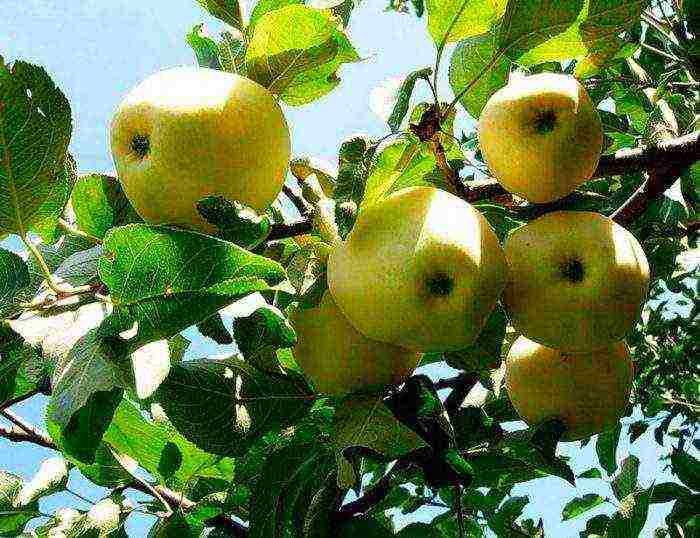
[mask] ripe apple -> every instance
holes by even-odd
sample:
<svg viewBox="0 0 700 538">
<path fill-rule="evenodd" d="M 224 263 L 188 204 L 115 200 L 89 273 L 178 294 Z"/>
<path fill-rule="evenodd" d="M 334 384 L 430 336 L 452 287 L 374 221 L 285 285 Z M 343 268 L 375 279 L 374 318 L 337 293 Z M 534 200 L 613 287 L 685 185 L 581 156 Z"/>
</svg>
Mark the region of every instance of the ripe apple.
<svg viewBox="0 0 700 538">
<path fill-rule="evenodd" d="M 410 187 L 394 192 L 383 200 L 360 211 L 357 221 L 345 241 L 332 250 L 329 256 L 328 273 L 329 288 L 340 308 L 355 327 L 369 338 L 420 351 L 437 351 L 464 348 L 476 339 L 504 287 L 507 268 L 503 252 L 495 234 L 486 220 L 474 207 L 450 193 L 431 187 Z"/>
<path fill-rule="evenodd" d="M 506 386 L 510 399 L 521 418 L 531 426 L 552 418 L 560 418 L 568 428 L 562 438 L 569 441 L 581 439 L 613 427 L 621 417 L 627 405 L 633 381 L 633 365 L 626 345 L 621 341 L 593 351 L 569 353 L 545 347 L 521 335 L 510 348 L 506 361 Z"/>
<path fill-rule="evenodd" d="M 326 292 L 317 306 L 309 309 L 296 309 L 291 316 L 291 321 L 297 334 L 297 343 L 294 350 L 295 359 L 311 380 L 318 391 L 330 394 L 342 394 L 355 391 L 369 385 L 398 383 L 411 374 L 418 364 L 420 356 L 416 353 L 393 345 L 370 340 L 356 330 L 345 317 L 335 303 L 330 293 Z"/>
<path fill-rule="evenodd" d="M 183 66 L 164 70 L 149 77 L 134 88 L 117 108 L 111 124 L 111 147 L 117 173 L 127 196 L 143 219 L 155 223 L 173 224 L 208 232 L 214 229 L 197 213 L 196 202 L 207 195 L 219 195 L 262 211 L 275 199 L 281 190 L 290 153 L 289 131 L 283 114 L 273 95 L 260 85 L 242 76 L 205 68 Z"/>
<path fill-rule="evenodd" d="M 582 183 L 591 177 L 597 166 L 602 147 L 603 136 L 601 120 L 584 87 L 573 77 L 561 74 L 543 73 L 514 80 L 496 92 L 488 101 L 479 117 L 478 134 L 482 153 L 492 173 L 506 189 L 535 203 L 549 202 L 566 196 Z"/>
<path fill-rule="evenodd" d="M 590 212 L 559 211 L 547 214 L 513 231 L 505 242 L 505 253 L 510 269 L 504 296 L 504 301 L 515 328 L 530 339 L 558 349 L 573 351 L 592 349 L 605 346 L 623 338 L 633 326 L 638 317 L 649 287 L 649 266 L 641 246 L 632 234 L 609 218 Z"/>
</svg>

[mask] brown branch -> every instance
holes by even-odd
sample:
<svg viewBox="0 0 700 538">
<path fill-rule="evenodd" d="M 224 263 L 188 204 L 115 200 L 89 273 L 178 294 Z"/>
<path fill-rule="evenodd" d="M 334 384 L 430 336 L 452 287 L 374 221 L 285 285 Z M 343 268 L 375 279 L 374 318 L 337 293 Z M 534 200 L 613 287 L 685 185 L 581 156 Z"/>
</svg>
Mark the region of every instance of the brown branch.
<svg viewBox="0 0 700 538">
<path fill-rule="evenodd" d="M 406 469 L 413 464 L 409 459 L 399 458 L 392 469 L 388 472 L 368 491 L 361 497 L 343 506 L 336 512 L 332 516 L 334 522 L 338 523 L 346 521 L 354 517 L 365 514 L 368 510 L 383 500 L 390 492 L 395 484 L 393 483 L 395 472 Z"/>
<path fill-rule="evenodd" d="M 313 223 L 309 217 L 304 219 L 288 223 L 276 223 L 271 226 L 271 230 L 266 240 L 277 240 L 292 237 L 312 232 Z"/>
<path fill-rule="evenodd" d="M 300 196 L 295 193 L 289 186 L 285 184 L 282 188 L 282 191 L 285 195 L 292 203 L 302 217 L 309 215 L 310 208 L 306 201 Z"/>
<path fill-rule="evenodd" d="M 0 411 L 2 411 L 26 400 L 40 393 L 41 391 L 37 389 L 29 392 L 29 393 L 13 398 L 7 400 L 0 405 Z"/>
<path fill-rule="evenodd" d="M 0 414 L 15 424 L 11 427 L 0 426 L 0 436 L 14 442 L 28 442 L 60 452 L 59 448 L 47 434 L 9 411 L 3 410 Z M 206 523 L 226 530 L 229 536 L 236 538 L 247 538 L 249 529 L 244 525 L 225 515 L 221 514 L 210 519 Z M 164 486 L 157 485 L 152 488 L 171 504 L 179 507 L 186 512 L 194 508 L 197 504 L 182 494 Z M 120 489 L 130 488 L 152 496 L 153 494 L 146 485 L 137 482 L 132 482 Z"/>
</svg>

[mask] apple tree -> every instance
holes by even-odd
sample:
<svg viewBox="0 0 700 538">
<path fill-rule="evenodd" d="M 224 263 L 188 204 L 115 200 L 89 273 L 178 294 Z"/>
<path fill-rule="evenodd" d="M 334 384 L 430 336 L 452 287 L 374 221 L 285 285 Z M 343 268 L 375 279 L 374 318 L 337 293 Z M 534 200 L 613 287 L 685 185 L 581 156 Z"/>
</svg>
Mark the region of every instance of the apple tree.
<svg viewBox="0 0 700 538">
<path fill-rule="evenodd" d="M 584 536 L 698 536 L 700 523 L 699 396 L 698 208 L 700 204 L 700 134 L 696 127 L 700 72 L 700 4 L 686 0 L 389 0 L 386 10 L 395 12 L 395 25 L 418 16 L 435 45 L 435 63 L 408 74 L 392 93 L 385 137 L 356 136 L 340 143 L 335 172 L 320 168 L 312 155 L 293 155 L 278 201 L 259 211 L 213 193 L 196 202 L 209 233 L 143 221 L 115 176 L 76 173 L 76 157 L 68 152 L 73 123 L 70 103 L 45 69 L 19 59 L 0 59 L 0 339 L 0 438 L 34 445 L 47 456 L 32 478 L 0 469 L 0 536 L 124 536 L 127 519 L 145 511 L 156 520 L 148 536 L 322 537 L 329 536 L 546 536 L 552 532 L 527 508 L 547 476 L 569 484 L 576 495 L 558 510 Z M 370 362 L 396 350 L 377 347 L 363 355 L 364 336 L 347 339 L 358 375 L 367 369 L 367 385 L 342 393 L 320 391 L 296 354 L 322 348 L 320 372 L 339 368 L 335 355 L 348 357 L 331 337 L 297 347 L 294 311 L 316 307 L 328 291 L 327 260 L 334 241 L 347 239 L 363 210 L 407 187 L 436 187 L 474 206 L 503 243 L 516 228 L 554 211 L 597 213 L 632 232 L 648 260 L 650 283 L 643 307 L 625 341 L 633 362 L 633 382 L 623 415 L 615 425 L 569 444 L 565 419 L 556 415 L 525 425 L 507 394 L 505 359 L 518 334 L 502 300 L 490 311 L 477 339 L 466 347 L 417 353 L 413 375 L 389 384 Z M 196 22 L 185 38 L 199 66 L 245 77 L 265 87 L 285 107 L 310 107 L 351 77 L 340 78 L 342 64 L 361 61 L 360 48 L 347 34 L 355 12 L 368 6 L 360 0 L 258 0 L 246 15 L 236 0 L 197 0 L 226 30 L 208 36 Z M 534 204 L 502 187 L 488 168 L 475 125 L 491 96 L 516 78 L 546 72 L 575 77 L 586 90 L 601 120 L 603 149 L 593 173 L 566 196 Z M 109 492 L 97 503 L 43 513 L 41 499 L 68 488 L 78 474 Z M 618 443 L 639 443 L 642 436 L 654 436 L 660 480 L 642 485 L 637 456 L 618 459 Z M 34 397 L 48 400 L 44 424 L 30 424 L 13 406 Z M 187 350 L 194 330 L 225 349 L 225 354 L 194 358 Z M 574 458 L 590 442 L 600 465 L 574 473 Z M 648 516 L 662 503 L 672 503 L 659 528 L 644 531 Z M 5 248 L 14 239 L 23 249 Z M 538 301 L 551 300 L 544 288 Z"/>
</svg>

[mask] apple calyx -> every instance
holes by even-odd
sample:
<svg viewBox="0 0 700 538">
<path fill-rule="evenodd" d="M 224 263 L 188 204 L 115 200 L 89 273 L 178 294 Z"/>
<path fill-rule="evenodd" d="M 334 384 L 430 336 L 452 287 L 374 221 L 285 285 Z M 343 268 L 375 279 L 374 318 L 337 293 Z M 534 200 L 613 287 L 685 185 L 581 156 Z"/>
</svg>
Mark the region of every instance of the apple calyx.
<svg viewBox="0 0 700 538">
<path fill-rule="evenodd" d="M 572 283 L 579 283 L 584 280 L 585 270 L 583 263 L 579 260 L 575 258 L 570 258 L 563 262 L 560 267 L 560 271 L 564 278 Z"/>
<path fill-rule="evenodd" d="M 442 271 L 429 276 L 426 280 L 426 287 L 430 296 L 441 297 L 449 295 L 454 288 L 454 282 L 452 277 Z"/>
<path fill-rule="evenodd" d="M 135 155 L 141 159 L 146 157 L 150 151 L 150 140 L 148 136 L 139 134 L 132 137 L 131 142 L 131 148 Z"/>
<path fill-rule="evenodd" d="M 557 123 L 557 117 L 556 113 L 552 110 L 543 110 L 538 113 L 535 120 L 535 131 L 540 134 L 548 134 L 554 130 Z"/>
</svg>

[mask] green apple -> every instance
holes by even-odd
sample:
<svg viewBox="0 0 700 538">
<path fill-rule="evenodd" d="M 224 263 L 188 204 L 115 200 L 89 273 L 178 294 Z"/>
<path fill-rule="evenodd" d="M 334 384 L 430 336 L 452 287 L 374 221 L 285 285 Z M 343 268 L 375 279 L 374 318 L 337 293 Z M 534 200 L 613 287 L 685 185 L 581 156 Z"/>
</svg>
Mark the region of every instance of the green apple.
<svg viewBox="0 0 700 538">
<path fill-rule="evenodd" d="M 312 308 L 295 310 L 290 317 L 297 335 L 297 343 L 294 350 L 295 359 L 313 383 L 318 391 L 329 394 L 342 394 L 352 392 L 371 385 L 398 383 L 411 374 L 418 364 L 420 357 L 417 353 L 393 345 L 370 340 L 356 330 L 345 317 L 335 303 L 330 293 L 326 292 L 317 306 Z"/>
<path fill-rule="evenodd" d="M 504 301 L 516 329 L 529 338 L 548 346 L 569 351 L 593 349 L 623 339 L 637 320 L 649 287 L 649 266 L 641 246 L 632 234 L 609 218 L 590 212 L 559 211 L 547 214 L 513 231 L 505 242 L 505 252 L 510 269 L 504 296 Z"/>
<path fill-rule="evenodd" d="M 548 419 L 560 418 L 567 427 L 563 440 L 578 440 L 609 429 L 615 425 L 623 414 L 628 402 L 633 380 L 633 365 L 626 345 L 622 342 L 617 342 L 603 348 L 586 352 L 569 353 L 545 347 L 521 335 L 513 344 L 506 359 L 506 386 L 511 402 L 522 419 L 532 426 Z"/>
<path fill-rule="evenodd" d="M 363 209 L 345 242 L 339 244 L 329 254 L 328 275 L 329 287 L 338 305 L 355 327 L 369 338 L 420 351 L 437 351 L 464 348 L 475 340 L 503 290 L 507 269 L 503 252 L 494 232 L 484 217 L 471 205 L 448 192 L 430 187 L 410 187 L 395 192 L 379 202 Z"/>
<path fill-rule="evenodd" d="M 172 224 L 208 232 L 214 229 L 197 213 L 196 202 L 207 195 L 219 195 L 231 200 L 236 200 L 261 211 L 277 197 L 282 188 L 290 153 L 289 131 L 281 109 L 273 95 L 260 85 L 244 77 L 211 69 L 195 67 L 176 67 L 155 73 L 131 90 L 118 107 L 111 123 L 111 149 L 118 176 L 127 196 L 141 217 L 150 222 Z"/>
<path fill-rule="evenodd" d="M 516 79 L 496 92 L 488 101 L 479 117 L 478 134 L 482 153 L 493 175 L 507 190 L 535 203 L 549 202 L 566 196 L 582 183 L 591 177 L 598 163 L 602 147 L 603 135 L 600 117 L 585 89 L 575 78 L 564 74 L 543 73 Z"/>
</svg>

